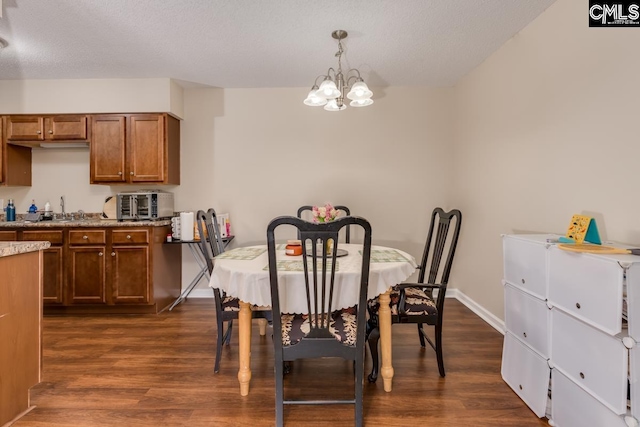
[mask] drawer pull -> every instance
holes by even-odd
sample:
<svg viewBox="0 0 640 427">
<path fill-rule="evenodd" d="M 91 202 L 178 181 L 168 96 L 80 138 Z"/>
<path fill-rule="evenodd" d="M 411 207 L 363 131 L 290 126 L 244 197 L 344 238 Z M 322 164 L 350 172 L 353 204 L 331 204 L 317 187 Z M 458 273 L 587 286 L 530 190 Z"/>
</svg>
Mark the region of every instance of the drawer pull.
<svg viewBox="0 0 640 427">
<path fill-rule="evenodd" d="M 83 238 L 85 240 L 89 239 L 88 238 L 88 236 L 87 235 L 83 235 L 82 239 Z"/>
<path fill-rule="evenodd" d="M 53 134 L 53 131 L 51 130 L 48 131 L 49 134 Z"/>
<path fill-rule="evenodd" d="M 127 235 L 126 238 L 130 240 L 131 239 L 131 235 Z"/>
<path fill-rule="evenodd" d="M 523 390 L 523 389 L 522 385 L 519 385 L 519 389 L 522 390 Z"/>
<path fill-rule="evenodd" d="M 523 278 L 522 280 L 521 278 L 522 284 L 525 284 L 525 279 Z"/>
<path fill-rule="evenodd" d="M 526 339 L 527 335 L 526 332 L 523 332 L 523 335 Z"/>
<path fill-rule="evenodd" d="M 581 379 L 584 379 L 585 377 L 584 373 L 580 372 L 580 374 L 579 374 Z"/>
<path fill-rule="evenodd" d="M 113 257 L 116 255 L 115 252 L 112 252 L 111 255 Z"/>
<path fill-rule="evenodd" d="M 98 256 L 99 254 L 99 256 L 103 256 L 103 252 L 99 252 Z"/>
<path fill-rule="evenodd" d="M 581 307 L 580 303 L 576 303 L 576 308 L 578 309 L 582 308 Z"/>
</svg>

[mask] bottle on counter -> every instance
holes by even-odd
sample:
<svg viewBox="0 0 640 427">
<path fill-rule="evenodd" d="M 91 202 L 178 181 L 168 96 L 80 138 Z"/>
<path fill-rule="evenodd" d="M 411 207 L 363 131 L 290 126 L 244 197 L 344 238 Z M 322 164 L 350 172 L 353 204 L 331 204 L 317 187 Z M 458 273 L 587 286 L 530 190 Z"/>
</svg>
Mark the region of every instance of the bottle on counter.
<svg viewBox="0 0 640 427">
<path fill-rule="evenodd" d="M 50 218 L 52 217 L 52 213 L 51 206 L 49 201 L 48 200 L 45 204 L 44 209 L 44 217 L 46 218 Z"/>
<path fill-rule="evenodd" d="M 15 207 L 13 199 L 8 199 L 8 204 L 6 210 L 6 220 L 7 222 L 11 222 L 16 220 L 16 214 Z"/>
<path fill-rule="evenodd" d="M 35 200 L 32 200 L 32 203 L 28 210 L 29 213 L 37 213 L 37 206 L 35 204 Z"/>
</svg>

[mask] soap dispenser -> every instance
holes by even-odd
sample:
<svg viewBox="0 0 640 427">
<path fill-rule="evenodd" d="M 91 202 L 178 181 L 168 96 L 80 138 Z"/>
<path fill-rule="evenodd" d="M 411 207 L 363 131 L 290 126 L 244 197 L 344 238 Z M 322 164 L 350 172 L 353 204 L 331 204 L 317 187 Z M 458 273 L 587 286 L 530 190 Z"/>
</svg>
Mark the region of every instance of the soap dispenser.
<svg viewBox="0 0 640 427">
<path fill-rule="evenodd" d="M 51 218 L 52 216 L 51 206 L 49 201 L 48 200 L 45 204 L 44 209 L 44 217 L 47 218 Z"/>
</svg>

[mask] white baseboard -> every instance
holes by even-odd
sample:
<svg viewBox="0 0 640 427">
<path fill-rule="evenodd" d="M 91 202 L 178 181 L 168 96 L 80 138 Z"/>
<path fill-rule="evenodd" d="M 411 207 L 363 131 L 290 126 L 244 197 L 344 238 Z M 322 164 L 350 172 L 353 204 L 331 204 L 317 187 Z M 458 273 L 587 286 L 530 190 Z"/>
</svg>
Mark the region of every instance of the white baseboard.
<svg viewBox="0 0 640 427">
<path fill-rule="evenodd" d="M 448 288 L 446 298 L 455 298 L 495 329 L 499 332 L 504 335 L 505 331 L 504 321 L 497 317 L 463 293 L 454 288 Z M 189 298 L 212 298 L 213 294 L 211 289 L 209 287 L 205 288 L 201 288 L 195 289 L 189 294 Z"/>
<path fill-rule="evenodd" d="M 495 329 L 502 334 L 505 335 L 505 328 L 504 321 L 500 319 L 463 293 L 454 288 L 448 288 L 447 291 L 446 298 L 455 298 Z"/>
</svg>

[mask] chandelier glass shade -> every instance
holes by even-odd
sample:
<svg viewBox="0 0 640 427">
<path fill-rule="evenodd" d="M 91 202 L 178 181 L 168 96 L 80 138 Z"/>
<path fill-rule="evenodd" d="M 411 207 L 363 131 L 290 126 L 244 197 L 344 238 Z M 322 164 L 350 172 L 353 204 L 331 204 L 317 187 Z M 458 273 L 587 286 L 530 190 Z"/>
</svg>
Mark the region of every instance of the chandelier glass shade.
<svg viewBox="0 0 640 427">
<path fill-rule="evenodd" d="M 310 106 L 323 106 L 326 111 L 340 111 L 346 109 L 345 97 L 352 101 L 348 104 L 353 107 L 362 107 L 370 105 L 374 102 L 371 98 L 373 94 L 364 81 L 361 76 L 359 70 L 355 69 L 350 69 L 345 73 L 342 72 L 341 61 L 342 55 L 344 51 L 342 45 L 342 40 L 347 37 L 348 33 L 343 30 L 337 30 L 332 33 L 332 37 L 338 41 L 338 51 L 335 55 L 338 59 L 338 69 L 329 68 L 326 74 L 318 76 L 306 98 L 304 104 Z M 319 85 L 318 84 L 319 79 L 323 79 Z"/>
</svg>

